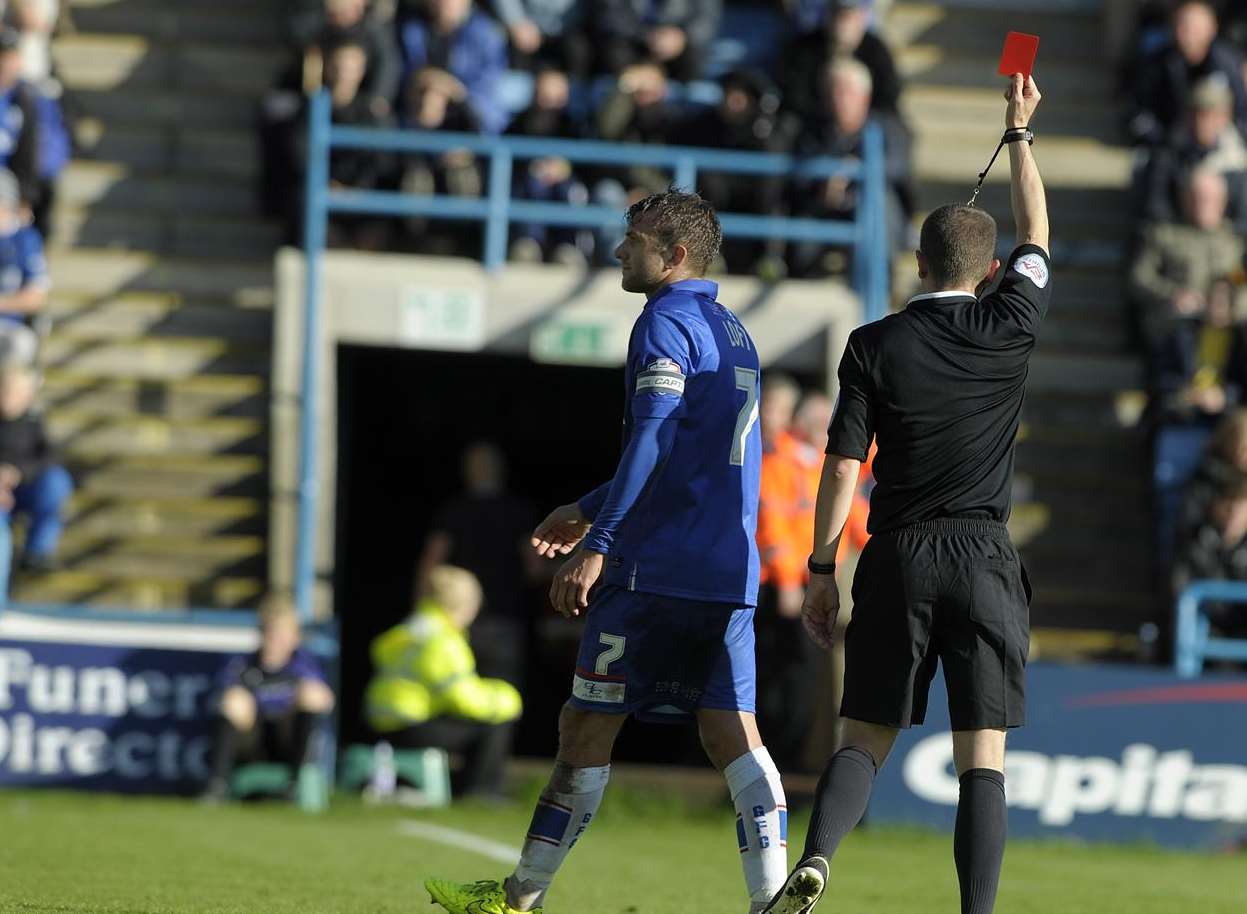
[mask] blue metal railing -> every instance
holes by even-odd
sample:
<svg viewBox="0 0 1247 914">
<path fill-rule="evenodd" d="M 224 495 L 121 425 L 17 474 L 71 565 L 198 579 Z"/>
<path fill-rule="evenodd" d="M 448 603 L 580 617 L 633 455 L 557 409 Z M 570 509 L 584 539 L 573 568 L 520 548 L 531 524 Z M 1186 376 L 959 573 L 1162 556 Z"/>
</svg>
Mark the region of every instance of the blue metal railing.
<svg viewBox="0 0 1247 914">
<path fill-rule="evenodd" d="M 840 177 L 859 182 L 861 202 L 852 221 L 839 221 L 721 213 L 720 218 L 724 236 L 848 245 L 853 247 L 852 281 L 869 321 L 884 316 L 888 307 L 889 257 L 885 218 L 884 134 L 877 124 L 867 125 L 862 160 L 827 157 L 800 159 L 786 155 L 750 153 L 672 146 L 641 146 L 592 141 L 483 136 L 471 134 L 333 126 L 329 96 L 323 90 L 311 98 L 305 192 L 305 294 L 297 535 L 294 579 L 296 604 L 310 615 L 314 589 L 318 491 L 317 394 L 320 381 L 321 267 L 329 212 L 397 216 L 421 216 L 484 223 L 483 261 L 487 269 L 497 269 L 505 262 L 510 224 L 517 221 L 581 228 L 603 228 L 621 224 L 623 213 L 611 207 L 512 199 L 512 165 L 516 159 L 558 156 L 573 163 L 628 166 L 644 165 L 671 169 L 676 186 L 694 188 L 699 170 L 777 177 L 827 178 Z M 330 190 L 328 178 L 329 155 L 334 148 L 417 154 L 466 150 L 489 161 L 489 178 L 484 198 L 471 198 L 378 191 Z"/>
<path fill-rule="evenodd" d="M 1207 602 L 1247 604 L 1247 582 L 1212 580 L 1197 580 L 1188 585 L 1178 597 L 1176 613 L 1175 670 L 1181 677 L 1192 678 L 1199 676 L 1207 659 L 1218 659 L 1247 661 L 1247 639 L 1232 639 L 1211 636 L 1209 619 L 1202 609 Z"/>
</svg>

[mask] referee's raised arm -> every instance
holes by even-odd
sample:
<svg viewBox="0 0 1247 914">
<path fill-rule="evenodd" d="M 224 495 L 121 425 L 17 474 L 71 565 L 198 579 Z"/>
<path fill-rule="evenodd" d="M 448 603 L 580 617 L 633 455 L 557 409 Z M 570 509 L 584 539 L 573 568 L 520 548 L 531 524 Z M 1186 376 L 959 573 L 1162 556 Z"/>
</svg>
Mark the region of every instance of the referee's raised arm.
<svg viewBox="0 0 1247 914">
<path fill-rule="evenodd" d="M 1049 255 L 1049 224 L 1044 186 L 1032 153 L 1030 142 L 1009 142 L 1011 170 L 1011 201 L 1016 227 L 1017 245 L 1032 244 L 1043 249 L 1045 255 Z M 1042 97 L 1033 78 L 1014 73 L 1011 84 L 1005 94 L 1008 104 L 1006 115 L 1006 132 L 1028 131 L 1030 122 Z"/>
</svg>

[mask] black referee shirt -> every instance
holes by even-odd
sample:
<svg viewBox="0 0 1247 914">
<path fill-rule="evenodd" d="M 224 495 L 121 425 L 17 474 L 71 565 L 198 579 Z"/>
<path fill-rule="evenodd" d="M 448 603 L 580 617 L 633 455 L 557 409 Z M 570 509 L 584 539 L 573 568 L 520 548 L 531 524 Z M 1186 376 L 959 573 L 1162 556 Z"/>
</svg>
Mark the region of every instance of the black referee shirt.
<svg viewBox="0 0 1247 914">
<path fill-rule="evenodd" d="M 879 447 L 873 465 L 875 479 L 868 528 L 873 534 L 936 518 L 957 517 L 1008 520 L 1015 438 L 1019 423 L 1030 354 L 1051 296 L 1051 262 L 1040 247 L 1024 244 L 1011 253 L 996 289 L 979 300 L 964 292 L 937 292 L 914 297 L 903 311 L 853 331 L 839 368 L 840 396 L 830 428 L 827 453 L 865 461 L 873 437 Z"/>
</svg>

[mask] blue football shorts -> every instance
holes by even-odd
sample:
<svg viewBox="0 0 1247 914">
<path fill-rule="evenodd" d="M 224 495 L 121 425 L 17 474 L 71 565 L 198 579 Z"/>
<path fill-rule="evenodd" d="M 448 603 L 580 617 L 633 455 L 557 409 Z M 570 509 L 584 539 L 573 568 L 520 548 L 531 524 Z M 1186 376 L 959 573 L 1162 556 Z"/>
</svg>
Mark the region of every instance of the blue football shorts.
<svg viewBox="0 0 1247 914">
<path fill-rule="evenodd" d="M 634 714 L 642 718 L 661 721 L 681 721 L 698 709 L 734 710 L 753 713 L 756 705 L 756 680 L 754 608 L 719 602 L 706 602 L 627 590 L 618 586 L 602 585 L 592 595 L 574 677 L 571 704 L 579 709 L 616 714 Z"/>
</svg>

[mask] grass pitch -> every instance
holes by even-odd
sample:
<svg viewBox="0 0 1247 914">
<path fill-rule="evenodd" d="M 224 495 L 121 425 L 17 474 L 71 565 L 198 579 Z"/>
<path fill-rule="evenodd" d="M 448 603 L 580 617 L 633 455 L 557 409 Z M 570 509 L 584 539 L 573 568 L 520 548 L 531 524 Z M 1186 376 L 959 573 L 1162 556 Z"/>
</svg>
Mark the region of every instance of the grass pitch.
<svg viewBox="0 0 1247 914">
<path fill-rule="evenodd" d="M 272 804 L 205 809 L 190 802 L 71 794 L 18 792 L 0 794 L 0 911 L 30 914 L 356 914 L 428 914 L 432 911 L 420 884 L 427 874 L 460 879 L 502 878 L 508 868 L 474 853 L 402 833 L 404 819 L 433 823 L 513 846 L 519 845 L 530 812 L 529 802 L 417 813 L 393 808 L 373 809 L 348 799 L 320 817 Z M 674 803 L 609 798 L 590 833 L 574 851 L 546 906 L 549 914 L 742 914 L 746 909 L 730 810 L 687 812 Z M 1003 914 L 1240 914 L 1247 907 L 1247 861 L 1241 856 L 1195 856 L 1150 849 L 1018 842 L 1010 844 L 997 911 Z M 818 914 L 927 914 L 959 910 L 949 837 L 919 831 L 867 828 L 848 838 L 835 861 L 831 889 Z M 794 816 L 792 846 L 799 847 L 807 819 Z"/>
</svg>

